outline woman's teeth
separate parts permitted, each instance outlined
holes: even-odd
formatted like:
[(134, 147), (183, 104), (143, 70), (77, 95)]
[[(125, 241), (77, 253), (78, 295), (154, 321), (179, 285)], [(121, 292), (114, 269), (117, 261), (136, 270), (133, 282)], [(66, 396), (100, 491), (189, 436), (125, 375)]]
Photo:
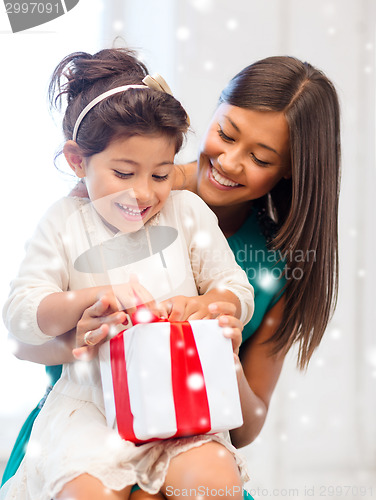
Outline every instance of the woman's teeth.
[(224, 177), (212, 166), (211, 167), (211, 172), (214, 179), (220, 184), (224, 186), (232, 187), (236, 187), (241, 185), (239, 184), (234, 182)]

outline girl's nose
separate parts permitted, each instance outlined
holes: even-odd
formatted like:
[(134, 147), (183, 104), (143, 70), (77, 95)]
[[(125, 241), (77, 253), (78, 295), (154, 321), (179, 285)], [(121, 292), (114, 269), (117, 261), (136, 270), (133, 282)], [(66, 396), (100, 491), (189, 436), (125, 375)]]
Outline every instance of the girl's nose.
[(133, 186), (134, 195), (140, 205), (141, 204), (146, 203), (150, 201), (152, 196), (152, 190), (149, 182), (145, 180), (140, 180), (137, 184)]

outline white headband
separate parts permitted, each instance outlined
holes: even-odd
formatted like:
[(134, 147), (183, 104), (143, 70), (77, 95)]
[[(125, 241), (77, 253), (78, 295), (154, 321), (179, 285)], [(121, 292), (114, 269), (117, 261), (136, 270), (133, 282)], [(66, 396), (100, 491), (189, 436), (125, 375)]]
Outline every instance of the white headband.
[(147, 75), (142, 81), (144, 85), (126, 85), (114, 88), (107, 91), (101, 94), (92, 100), (82, 111), (78, 117), (74, 126), (72, 140), (76, 141), (78, 130), (80, 126), (82, 121), (88, 112), (97, 104), (106, 98), (113, 95), (127, 90), (133, 88), (147, 89), (150, 88), (156, 90), (162, 91), (171, 95), (173, 95), (170, 88), (166, 82), (159, 74), (152, 75), (154, 76)]

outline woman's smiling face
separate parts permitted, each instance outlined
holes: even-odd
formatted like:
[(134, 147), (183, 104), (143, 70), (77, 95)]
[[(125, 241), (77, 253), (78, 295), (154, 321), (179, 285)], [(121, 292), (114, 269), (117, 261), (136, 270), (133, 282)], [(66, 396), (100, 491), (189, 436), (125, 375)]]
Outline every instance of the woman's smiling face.
[(262, 111), (240, 108), (222, 102), (217, 109), (201, 144), (198, 162), (198, 171), (197, 192), (209, 206), (229, 206), (240, 205), (259, 198), (267, 193), (283, 178), (291, 177), (289, 150), (289, 132), (287, 122), (282, 112)]

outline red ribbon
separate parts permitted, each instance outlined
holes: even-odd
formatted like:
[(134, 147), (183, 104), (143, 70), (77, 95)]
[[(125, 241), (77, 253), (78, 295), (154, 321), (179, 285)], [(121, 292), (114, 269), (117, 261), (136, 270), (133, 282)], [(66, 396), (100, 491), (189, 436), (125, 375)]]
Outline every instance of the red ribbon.
[(133, 415), (131, 411), (129, 393), (125, 356), (123, 335), (125, 331), (121, 331), (117, 336), (110, 340), (110, 350), (111, 368), (113, 381), (115, 405), (117, 418), (118, 432), (123, 439), (134, 442), (138, 441), (134, 433), (133, 426)]
[(211, 429), (210, 413), (203, 372), (196, 344), (190, 323), (187, 321), (171, 323), (170, 330), (170, 340), (171, 358), (172, 386), (174, 399), (177, 428), (177, 432), (175, 436), (184, 436), (196, 434), (203, 434), (207, 432)]
[[(170, 322), (171, 371), (177, 430), (174, 437), (205, 433), (211, 430), (211, 424), (209, 406), (202, 368), (196, 344), (190, 323), (186, 322)], [(123, 337), (124, 332), (120, 332), (117, 336), (110, 340), (110, 352), (115, 404), (117, 418), (118, 432), (122, 438), (138, 444), (155, 440), (158, 438), (141, 441), (135, 436), (133, 425), (134, 418), (131, 411)], [(165, 321), (154, 317), (152, 322)]]

